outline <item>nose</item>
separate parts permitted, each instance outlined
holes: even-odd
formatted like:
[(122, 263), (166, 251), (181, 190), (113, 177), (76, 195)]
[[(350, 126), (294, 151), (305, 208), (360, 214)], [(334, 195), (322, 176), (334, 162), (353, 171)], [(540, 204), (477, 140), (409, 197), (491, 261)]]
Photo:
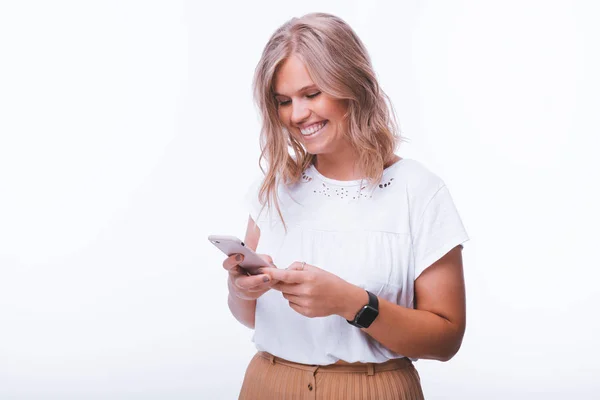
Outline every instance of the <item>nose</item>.
[(308, 119), (310, 115), (311, 111), (305, 101), (299, 100), (301, 101), (292, 102), (292, 109), (291, 122), (295, 124), (300, 124)]

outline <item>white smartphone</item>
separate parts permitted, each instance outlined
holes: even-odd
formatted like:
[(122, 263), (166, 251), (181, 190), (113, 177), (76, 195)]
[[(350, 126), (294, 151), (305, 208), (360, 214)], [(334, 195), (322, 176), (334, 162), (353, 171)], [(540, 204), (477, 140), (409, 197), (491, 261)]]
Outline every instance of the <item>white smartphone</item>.
[(234, 236), (224, 235), (209, 235), (208, 240), (225, 254), (230, 257), (233, 254), (243, 254), (245, 259), (238, 265), (251, 274), (255, 275), (259, 274), (258, 269), (262, 267), (267, 267), (272, 266), (244, 244), (240, 239)]

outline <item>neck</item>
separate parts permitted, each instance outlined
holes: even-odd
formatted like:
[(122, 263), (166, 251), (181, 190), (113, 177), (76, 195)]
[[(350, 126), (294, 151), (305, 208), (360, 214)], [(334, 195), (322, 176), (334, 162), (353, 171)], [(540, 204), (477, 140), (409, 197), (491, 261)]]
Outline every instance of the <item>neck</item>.
[[(361, 174), (361, 172), (356, 164), (357, 154), (350, 149), (345, 150), (347, 151), (337, 152), (334, 154), (318, 154), (315, 159), (314, 165), (320, 174), (329, 178), (343, 181), (356, 180), (364, 178), (364, 174)], [(384, 168), (388, 167), (402, 158), (394, 154), (391, 160), (389, 160), (385, 163)]]
[(338, 149), (335, 153), (327, 154), (318, 154), (315, 159), (314, 165), (321, 174), (327, 177), (338, 180), (351, 180), (360, 179), (360, 173), (356, 165), (357, 155), (349, 145), (343, 149)]

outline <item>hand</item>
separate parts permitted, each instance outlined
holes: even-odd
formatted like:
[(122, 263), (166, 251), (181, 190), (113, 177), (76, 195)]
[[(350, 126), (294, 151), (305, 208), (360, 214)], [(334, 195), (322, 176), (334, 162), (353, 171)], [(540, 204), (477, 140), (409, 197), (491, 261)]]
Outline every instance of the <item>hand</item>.
[[(269, 290), (274, 282), (268, 272), (257, 275), (251, 275), (238, 265), (243, 261), (244, 256), (241, 254), (235, 254), (228, 257), (223, 263), (223, 267), (229, 272), (228, 283), (230, 294), (244, 300), (255, 300)], [(260, 270), (265, 270), (276, 269), (270, 256), (262, 254), (258, 254), (262, 259), (267, 261), (273, 267), (267, 267)]]
[(286, 269), (276, 269), (269, 272), (273, 279), (279, 281), (270, 286), (274, 289), (282, 292), (284, 298), (288, 301), (291, 308), (303, 315), (310, 318), (327, 316), (336, 314), (341, 316), (354, 315), (360, 307), (360, 302), (368, 302), (368, 296), (365, 291), (333, 274), (314, 266), (307, 264), (302, 269), (302, 263), (294, 262)]

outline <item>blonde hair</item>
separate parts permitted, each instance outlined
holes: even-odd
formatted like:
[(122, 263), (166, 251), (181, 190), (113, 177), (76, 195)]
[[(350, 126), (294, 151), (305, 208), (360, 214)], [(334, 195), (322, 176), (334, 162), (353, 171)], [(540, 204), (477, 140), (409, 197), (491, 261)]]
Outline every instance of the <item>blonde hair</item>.
[[(293, 54), (304, 63), (312, 79), (321, 91), (337, 99), (346, 100), (347, 110), (343, 119), (348, 140), (358, 156), (357, 165), (364, 174), (370, 186), (376, 185), (381, 179), (385, 163), (393, 157), (395, 150), (401, 140), (391, 101), (379, 86), (366, 48), (350, 26), (340, 18), (327, 13), (312, 13), (288, 21), (275, 31), (266, 45), (256, 68), (253, 83), (254, 98), (262, 118), (260, 141), (261, 155), (259, 159), (259, 166), (265, 176), (259, 191), (259, 201), (264, 210), (265, 203), (270, 209), (273, 203), (287, 232), (278, 201), (277, 186), (280, 182), (286, 185), (298, 182), (304, 170), (314, 161), (315, 155), (307, 153), (299, 141), (287, 132), (278, 115), (278, 106), (274, 93), (274, 79), (279, 67)], [(262, 167), (263, 158), (267, 163), (267, 172)], [(290, 155), (292, 149), (295, 157)]]

